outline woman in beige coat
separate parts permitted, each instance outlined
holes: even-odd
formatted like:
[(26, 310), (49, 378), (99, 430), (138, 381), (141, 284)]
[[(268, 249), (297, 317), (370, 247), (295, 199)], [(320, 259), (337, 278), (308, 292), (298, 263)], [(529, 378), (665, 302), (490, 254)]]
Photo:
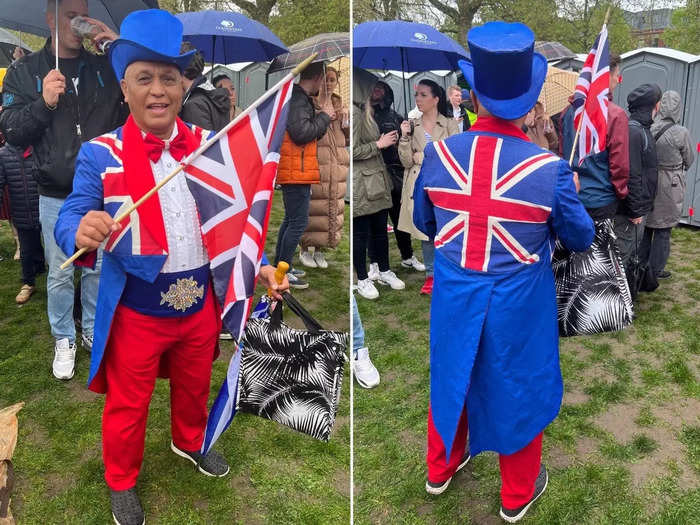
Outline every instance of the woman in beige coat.
[(415, 227), (413, 220), (413, 197), (414, 187), (423, 162), (424, 150), (427, 143), (442, 140), (459, 132), (459, 125), (454, 119), (446, 117), (447, 109), (447, 104), (444, 90), (436, 83), (427, 79), (423, 79), (418, 83), (415, 94), (416, 104), (422, 114), (421, 118), (404, 121), (401, 125), (402, 135), (399, 144), (399, 157), (404, 168), (404, 180), (398, 229), (410, 233), (413, 237), (422, 241), (423, 258), (426, 269), (426, 279), (420, 294), (431, 294), (433, 281), (434, 246), (432, 241)]
[(305, 267), (327, 268), (328, 264), (321, 248), (336, 248), (342, 236), (344, 218), (346, 183), (349, 166), (349, 153), (346, 147), (349, 134), (349, 113), (340, 96), (334, 93), (338, 85), (339, 73), (335, 68), (326, 67), (325, 82), (315, 102), (318, 107), (323, 107), (330, 102), (334, 106), (335, 114), (326, 133), (317, 143), (317, 156), (321, 183), (312, 185), (308, 224), (300, 242), (301, 247), (300, 260)]

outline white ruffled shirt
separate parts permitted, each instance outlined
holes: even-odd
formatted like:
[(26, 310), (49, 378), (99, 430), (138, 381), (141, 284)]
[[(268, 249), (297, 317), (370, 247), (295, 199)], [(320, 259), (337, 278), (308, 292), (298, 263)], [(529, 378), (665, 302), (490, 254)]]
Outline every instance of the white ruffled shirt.
[[(179, 272), (201, 267), (209, 262), (208, 256), (202, 240), (202, 236), (195, 201), (188, 188), (184, 172), (180, 171), (177, 175), (158, 191), (164, 224), (169, 253), (161, 272), (166, 273)], [(176, 124), (169, 139), (164, 141), (166, 145), (158, 162), (149, 161), (156, 185), (178, 167), (179, 162), (172, 157), (169, 152), (169, 144), (176, 137), (178, 129)]]

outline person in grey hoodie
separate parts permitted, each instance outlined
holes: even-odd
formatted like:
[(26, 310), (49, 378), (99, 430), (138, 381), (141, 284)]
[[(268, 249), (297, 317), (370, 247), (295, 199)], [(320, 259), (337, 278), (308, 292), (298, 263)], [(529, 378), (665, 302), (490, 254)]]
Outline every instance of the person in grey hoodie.
[(655, 141), (658, 165), (658, 179), (657, 190), (652, 211), (647, 216), (644, 234), (640, 247), (640, 253), (644, 261), (648, 257), (651, 268), (659, 278), (668, 278), (672, 274), (664, 269), (670, 253), (671, 229), (678, 224), (685, 196), (686, 180), (686, 172), (695, 161), (689, 131), (679, 123), (681, 116), (681, 97), (677, 91), (666, 91), (662, 97), (658, 113), (651, 127), (651, 132)]

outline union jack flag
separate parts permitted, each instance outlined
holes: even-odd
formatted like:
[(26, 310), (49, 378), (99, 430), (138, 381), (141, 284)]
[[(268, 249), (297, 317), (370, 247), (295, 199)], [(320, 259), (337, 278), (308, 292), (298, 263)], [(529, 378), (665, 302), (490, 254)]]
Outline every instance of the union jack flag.
[(588, 155), (598, 153), (605, 150), (607, 133), (609, 81), (609, 45), (607, 29), (605, 23), (587, 57), (579, 76), (574, 93), (572, 104), (574, 108), (574, 125), (577, 130), (581, 119), (583, 119), (577, 144), (579, 163)]
[(494, 239), (519, 263), (532, 264), (539, 260), (538, 254), (530, 252), (502, 223), (547, 223), (552, 208), (515, 197), (518, 184), (541, 167), (552, 162), (559, 162), (559, 158), (547, 152), (541, 151), (521, 161), (500, 176), (499, 169), (503, 139), (487, 135), (476, 136), (471, 147), (468, 173), (464, 170), (443, 141), (433, 143), (439, 159), (458, 188), (432, 187), (425, 188), (434, 207), (456, 214), (435, 234), (434, 245), (438, 250), (461, 237), (461, 267), (479, 271), (487, 271), (496, 247)]
[(214, 291), (221, 307), (223, 324), (236, 340), (241, 335), (248, 315), (262, 256), (269, 218), (270, 206), (279, 159), (279, 152), (286, 126), (289, 100), (292, 92), (293, 78), (290, 78), (224, 134), (198, 157), (184, 168), (190, 190), (197, 204), (204, 243), (209, 257)]

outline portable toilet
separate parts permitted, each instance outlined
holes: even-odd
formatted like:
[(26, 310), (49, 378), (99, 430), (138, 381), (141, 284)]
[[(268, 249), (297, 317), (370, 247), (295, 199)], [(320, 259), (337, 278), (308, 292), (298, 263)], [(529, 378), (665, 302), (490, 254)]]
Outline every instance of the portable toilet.
[(690, 131), (691, 141), (695, 149), (695, 161), (686, 175), (686, 195), (680, 222), (700, 227), (700, 99), (700, 56), (689, 65), (685, 105), (685, 110), (683, 116), (683, 125)]
[(627, 106), (627, 96), (638, 86), (647, 83), (656, 83), (664, 91), (672, 89), (679, 93), (683, 101), (687, 100), (687, 93), (689, 65), (699, 57), (675, 49), (647, 47), (631, 51), (620, 56), (622, 60), (620, 71), (622, 82), (614, 92), (614, 102), (626, 110)]

